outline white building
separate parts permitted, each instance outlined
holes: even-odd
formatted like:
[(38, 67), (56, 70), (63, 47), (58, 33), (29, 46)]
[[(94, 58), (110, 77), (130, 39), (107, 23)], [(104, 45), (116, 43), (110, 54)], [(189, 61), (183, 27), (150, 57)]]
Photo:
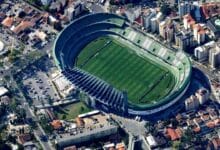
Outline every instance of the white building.
[(199, 98), (198, 100), (197, 96), (191, 95), (193, 96), (189, 96), (191, 97), (185, 100), (185, 110), (187, 111), (192, 110), (196, 110), (199, 106)]
[(182, 2), (180, 3), (179, 1), (179, 16), (181, 17), (185, 15), (186, 14), (190, 13), (191, 11), (191, 9), (192, 11), (194, 7), (192, 3), (188, 2)]
[(0, 87), (0, 97), (3, 96), (8, 93), (8, 89), (7, 89), (4, 87)]
[(212, 48), (215, 43), (216, 42), (213, 41), (209, 42), (203, 45), (204, 46), (199, 46), (194, 49), (194, 55), (198, 60), (200, 62), (208, 60), (209, 56), (209, 52), (211, 48)]
[(190, 14), (187, 14), (183, 16), (183, 25), (185, 29), (190, 29), (191, 28), (192, 30), (193, 24), (194, 26), (196, 22), (195, 21)]
[(201, 105), (205, 103), (209, 98), (209, 91), (207, 89), (203, 88), (201, 89), (200, 89), (195, 93), (197, 94), (195, 94), (199, 101), (199, 102)]
[(3, 55), (8, 52), (8, 49), (6, 49), (4, 44), (1, 40), (0, 42), (0, 55)]
[(166, 30), (167, 22), (166, 21), (162, 21), (161, 23), (160, 21), (159, 28), (159, 32), (160, 36), (164, 38), (165, 39), (166, 34), (165, 30), (166, 32), (165, 28)]
[(150, 148), (154, 148), (158, 146), (158, 144), (153, 136), (151, 134), (147, 136), (146, 138), (148, 145), (149, 143)]
[(162, 13), (160, 11), (155, 17), (151, 19), (151, 31), (154, 32), (159, 32), (159, 24), (161, 21), (163, 17)]
[(156, 16), (156, 11), (154, 10), (149, 10), (151, 11), (147, 14), (143, 16), (144, 27), (147, 29), (149, 29), (151, 24), (151, 19)]
[(207, 60), (208, 58), (209, 53), (208, 49), (207, 49), (203, 47), (199, 46), (200, 47), (196, 47), (194, 50), (194, 55), (198, 60), (200, 62)]
[(212, 94), (214, 95), (216, 101), (220, 104), (220, 83), (218, 82), (212, 82), (211, 86), (212, 90)]
[(199, 24), (195, 24), (193, 27), (193, 30), (194, 38), (197, 42), (199, 45), (205, 42), (205, 31), (203, 27)]
[(75, 17), (82, 13), (85, 9), (85, 8), (84, 4), (79, 1), (78, 0), (75, 4), (74, 2), (74, 5), (72, 5), (68, 8), (65, 10), (65, 16), (67, 16), (70, 22), (71, 21), (75, 18), (73, 17)]
[(69, 21), (73, 20), (73, 19), (75, 16), (74, 11), (75, 13), (75, 11), (74, 7), (71, 7), (67, 8), (65, 12), (65, 17), (66, 15)]
[(193, 36), (193, 32), (192, 34), (191, 30), (183, 30), (177, 33), (175, 33), (175, 42), (177, 46), (178, 46), (180, 50), (187, 50), (187, 48), (192, 47), (196, 44), (194, 44)]
[(151, 19), (151, 25), (150, 23), (151, 31), (152, 32), (156, 32), (157, 30), (157, 21), (156, 17), (155, 17)]
[(220, 48), (218, 42), (215, 47), (210, 50), (209, 57), (209, 63), (212, 68), (215, 68), (220, 66)]
[(125, 14), (129, 21), (134, 22), (136, 18), (137, 19), (141, 14), (141, 7), (136, 7), (125, 11)]
[(51, 0), (41, 0), (41, 3), (46, 6), (50, 4), (51, 2)]
[(52, 74), (52, 81), (58, 90), (58, 91), (62, 97), (66, 97), (72, 93), (75, 89), (75, 86), (63, 76), (60, 72), (55, 72), (57, 73)]
[(74, 5), (75, 12), (75, 16), (79, 15), (81, 13), (85, 10), (85, 6), (84, 3), (80, 2), (82, 1), (77, 1)]

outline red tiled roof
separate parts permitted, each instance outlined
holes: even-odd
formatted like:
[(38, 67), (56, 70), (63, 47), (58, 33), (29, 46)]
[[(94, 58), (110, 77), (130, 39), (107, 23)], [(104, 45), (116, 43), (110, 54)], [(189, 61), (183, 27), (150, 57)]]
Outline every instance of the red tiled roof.
[(11, 27), (13, 23), (14, 19), (13, 17), (7, 17), (2, 21), (2, 25), (7, 27)]
[(171, 138), (172, 141), (180, 139), (182, 135), (182, 131), (180, 129), (176, 129), (168, 128), (166, 130), (167, 135)]
[(60, 129), (62, 126), (62, 122), (59, 120), (53, 120), (53, 122), (51, 122), (51, 126), (52, 125), (54, 129)]
[(211, 140), (213, 141), (212, 142), (215, 150), (219, 150), (220, 148), (220, 138), (215, 138)]
[(194, 128), (193, 127), (193, 131), (196, 133), (200, 132), (201, 130), (201, 128), (197, 126)]
[(216, 119), (215, 118), (214, 122), (216, 126), (220, 125), (220, 118)]
[(26, 29), (34, 26), (34, 23), (30, 21), (23, 21), (13, 29), (13, 33), (14, 32), (17, 34)]
[(214, 128), (215, 127), (215, 123), (212, 121), (210, 121), (206, 123), (206, 126), (210, 128)]
[(78, 117), (75, 119), (77, 126), (82, 127), (80, 126), (84, 126), (84, 122), (82, 118)]
[(201, 8), (203, 14), (206, 20), (207, 19), (208, 19), (213, 16), (220, 13), (220, 9), (219, 6), (220, 8), (220, 3), (219, 2), (217, 3), (213, 2), (215, 3), (207, 3), (202, 5)]
[[(203, 27), (198, 24), (194, 24), (196, 25), (193, 25), (193, 29), (196, 29), (198, 32), (198, 34), (205, 34), (205, 31)], [(204, 90), (203, 90), (199, 92), (204, 93), (204, 91), (207, 92)]]
[(63, 149), (65, 150), (77, 150), (76, 146), (70, 146), (65, 148)]
[(116, 146), (116, 150), (125, 150), (125, 146), (124, 143), (118, 143)]
[(30, 134), (23, 134), (18, 136), (18, 141), (19, 139), (20, 144), (23, 144), (31, 140), (31, 138)]

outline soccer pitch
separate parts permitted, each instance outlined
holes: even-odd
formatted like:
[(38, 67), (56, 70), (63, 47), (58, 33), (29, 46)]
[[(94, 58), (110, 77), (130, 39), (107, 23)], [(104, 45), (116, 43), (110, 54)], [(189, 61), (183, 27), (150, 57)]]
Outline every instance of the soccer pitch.
[(170, 93), (175, 85), (175, 78), (173, 74), (168, 70), (164, 67), (156, 63), (145, 57), (138, 56), (134, 50), (130, 48), (125, 45), (119, 43), (118, 41), (111, 37), (101, 37), (86, 45), (83, 49), (78, 56), (76, 62), (76, 66), (101, 79), (112, 85), (114, 87), (122, 91), (125, 91), (127, 94), (129, 102), (133, 104), (152, 104), (163, 98)]

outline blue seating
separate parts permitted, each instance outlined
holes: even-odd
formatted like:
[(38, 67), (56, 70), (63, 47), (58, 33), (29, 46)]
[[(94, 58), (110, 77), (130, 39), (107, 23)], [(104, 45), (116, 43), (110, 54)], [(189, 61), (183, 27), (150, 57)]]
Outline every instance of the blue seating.
[(110, 108), (120, 109), (122, 108), (124, 104), (123, 100), (123, 93), (120, 91), (116, 89), (107, 83), (85, 72), (76, 68), (72, 68), (74, 69), (66, 69), (61, 72), (67, 77), (68, 81), (69, 80), (75, 85), (82, 90), (92, 96), (96, 98), (101, 102), (106, 105), (112, 107)]

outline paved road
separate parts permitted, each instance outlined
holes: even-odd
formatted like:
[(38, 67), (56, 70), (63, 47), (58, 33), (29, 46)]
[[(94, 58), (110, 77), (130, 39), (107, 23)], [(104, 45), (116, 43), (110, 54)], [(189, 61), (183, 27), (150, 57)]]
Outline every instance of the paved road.
[[(37, 120), (36, 116), (35, 115), (32, 110), (28, 104), (26, 99), (25, 98), (23, 94), (18, 87), (16, 82), (15, 81), (12, 76), (12, 72), (11, 74), (10, 70), (7, 70), (3, 72), (3, 75), (7, 75), (10, 76), (10, 83), (9, 81), (10, 86), (14, 87), (20, 91), (17, 93), (22, 106), (21, 107), (25, 109), (27, 118), (32, 118), (32, 120)], [(46, 135), (46, 134), (38, 122), (37, 124), (37, 128), (33, 130), (35, 131), (34, 132), (35, 138), (39, 141), (41, 145), (44, 150), (54, 150), (54, 149), (50, 141), (49, 140), (46, 142), (41, 141), (40, 138), (41, 135)]]
[(111, 113), (112, 118), (118, 122), (121, 126), (123, 128), (129, 133), (133, 135), (133, 136), (137, 136), (144, 135), (146, 130), (144, 126), (145, 124), (145, 122), (141, 121), (143, 122), (139, 122), (133, 119), (126, 118), (112, 114)]
[[(38, 128), (34, 129), (34, 134), (36, 138), (40, 143), (44, 150), (52, 150), (54, 149), (50, 141), (49, 140), (46, 142), (41, 141), (40, 138), (41, 135), (46, 135), (46, 134), (42, 128), (39, 123), (37, 123), (37, 127)], [(24, 108), (26, 112), (27, 118), (32, 118), (32, 120), (37, 120), (37, 119), (31, 108), (29, 106), (26, 99), (25, 98), (22, 92), (23, 91), (19, 91), (21, 98), (20, 100), (22, 105), (22, 108)], [(11, 78), (11, 84), (12, 86), (18, 88), (16, 89), (20, 90), (19, 87), (18, 87), (16, 82), (14, 81), (12, 75)]]
[(192, 65), (200, 70), (206, 75), (207, 75), (207, 77), (211, 80), (219, 78), (217, 74), (212, 72), (213, 71), (209, 70), (211, 69), (203, 65), (202, 64), (195, 61), (191, 59)]
[[(41, 135), (46, 135), (39, 123), (37, 123), (37, 127), (34, 131), (35, 138), (39, 141), (41, 145), (44, 150), (54, 150), (54, 148), (49, 140), (46, 142), (41, 141), (40, 138)], [(20, 101), (22, 105), (22, 106), (25, 110), (28, 118), (32, 118), (34, 120), (38, 120), (32, 111), (32, 110), (27, 103), (27, 101), (24, 96), (22, 92), (23, 91), (19, 91)], [(11, 84), (9, 86), (17, 88), (19, 90), (20, 90), (17, 85), (17, 84), (13, 78), (11, 71), (14, 73), (13, 70), (20, 71), (21, 69), (22, 68), (17, 68), (16, 70), (16, 64), (14, 68), (14, 65), (12, 68), (4, 69), (1, 75), (2, 76), (9, 76), (10, 78), (10, 82), (7, 84)], [(46, 53), (46, 52), (50, 50), (53, 44), (53, 42), (50, 42), (47, 46), (46, 45), (42, 51), (45, 55)], [(36, 60), (33, 60), (33, 61), (28, 64), (30, 64), (34, 62)], [(25, 56), (22, 56), (22, 59), (25, 59)], [(27, 66), (24, 66), (22, 69), (23, 69)]]

